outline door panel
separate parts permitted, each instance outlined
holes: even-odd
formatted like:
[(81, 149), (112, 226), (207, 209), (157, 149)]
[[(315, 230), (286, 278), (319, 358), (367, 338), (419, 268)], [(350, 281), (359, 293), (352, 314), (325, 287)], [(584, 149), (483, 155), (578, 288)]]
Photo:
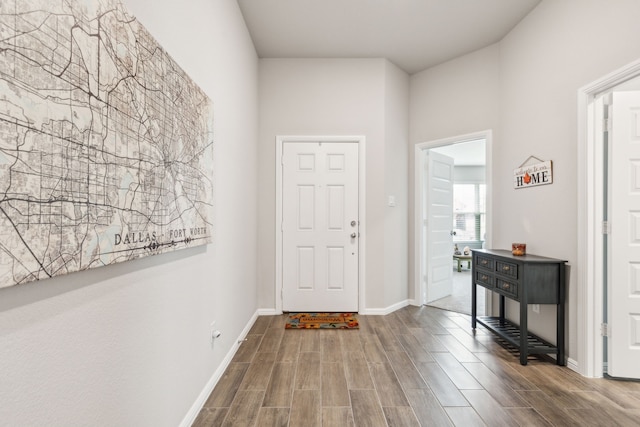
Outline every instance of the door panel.
[(612, 125), (610, 138), (611, 160), (611, 172), (609, 192), (611, 196), (610, 209), (611, 226), (609, 260), (610, 281), (608, 285), (609, 296), (608, 321), (610, 328), (609, 339), (608, 374), (615, 377), (640, 378), (640, 289), (640, 92), (614, 92), (611, 110)]
[(328, 275), (327, 288), (335, 290), (340, 290), (344, 289), (344, 261), (345, 255), (343, 247), (327, 247)]
[(439, 153), (429, 150), (427, 156), (427, 229), (427, 303), (451, 295), (453, 286), (452, 265), (453, 241), (451, 233), (453, 221), (453, 185), (454, 159)]
[(283, 221), (282, 230), (283, 252), (283, 288), (282, 299), (284, 311), (313, 311), (343, 312), (358, 311), (358, 144), (334, 142), (328, 143), (284, 142), (283, 147)]
[(300, 185), (298, 188), (297, 208), (298, 212), (298, 230), (303, 231), (301, 230), (313, 231), (315, 224), (315, 187), (311, 185)]
[(345, 201), (345, 189), (343, 185), (331, 185), (327, 186), (328, 202), (328, 229), (334, 231), (342, 231), (345, 224), (344, 209)]

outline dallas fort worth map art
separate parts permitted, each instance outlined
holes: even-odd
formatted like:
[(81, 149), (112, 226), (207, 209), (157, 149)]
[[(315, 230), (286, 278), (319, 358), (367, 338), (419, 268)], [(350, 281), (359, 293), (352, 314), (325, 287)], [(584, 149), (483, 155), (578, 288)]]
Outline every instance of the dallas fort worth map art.
[(0, 5), (0, 288), (211, 242), (213, 183), (213, 125), (211, 101), (117, 0), (1, 0)]

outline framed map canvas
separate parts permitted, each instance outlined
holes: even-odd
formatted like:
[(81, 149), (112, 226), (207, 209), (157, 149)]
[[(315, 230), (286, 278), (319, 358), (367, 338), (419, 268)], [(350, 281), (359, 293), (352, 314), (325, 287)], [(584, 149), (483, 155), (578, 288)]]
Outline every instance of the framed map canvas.
[(213, 122), (211, 101), (117, 0), (1, 0), (0, 5), (0, 288), (211, 242), (213, 183)]

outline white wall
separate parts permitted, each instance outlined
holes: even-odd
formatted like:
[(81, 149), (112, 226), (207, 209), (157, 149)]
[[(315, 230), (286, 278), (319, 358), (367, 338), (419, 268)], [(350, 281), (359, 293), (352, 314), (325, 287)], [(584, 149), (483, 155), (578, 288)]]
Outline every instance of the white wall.
[(500, 84), (501, 75), (499, 65), (500, 50), (499, 45), (495, 44), (472, 53), (412, 75), (410, 83), (410, 138), (413, 143), (423, 142), (486, 130), (498, 126), (499, 100), (496, 94)]
[[(169, 0), (155, 1), (152, 8), (145, 0), (127, 0), (126, 4), (160, 43), (213, 100), (215, 117), (216, 207), (213, 245), (186, 250), (0, 290), (0, 426), (176, 426), (182, 421), (257, 308), (256, 285), (256, 220), (257, 57), (236, 2), (232, 0), (194, 0), (178, 4)], [(209, 325), (213, 319), (224, 334), (212, 350), (209, 341)]]
[[(509, 248), (512, 241), (525, 241), (528, 252), (569, 260), (569, 275), (567, 304), (567, 348), (569, 358), (577, 359), (576, 290), (577, 236), (576, 232), (577, 200), (577, 89), (640, 57), (640, 29), (636, 19), (640, 14), (640, 2), (633, 0), (545, 0), (497, 45), (412, 76), (411, 85), (411, 144), (489, 128), (494, 129), (493, 162), (493, 248)], [(554, 183), (550, 185), (518, 190), (512, 189), (512, 172), (530, 155), (554, 162)], [(540, 315), (530, 312), (529, 324), (532, 329), (548, 339), (555, 340), (555, 309), (551, 306), (542, 306)], [(514, 317), (517, 306), (510, 304), (507, 313)], [(470, 80), (477, 75), (477, 86)]]
[[(394, 294), (385, 283), (385, 270), (389, 268), (401, 270), (406, 264), (406, 257), (385, 258), (386, 198), (388, 170), (395, 174), (402, 165), (403, 147), (391, 158), (386, 158), (388, 141), (386, 136), (392, 137), (394, 146), (402, 141), (402, 134), (403, 110), (397, 110), (391, 114), (387, 108), (387, 82), (389, 95), (388, 105), (399, 106), (406, 95), (407, 75), (383, 59), (262, 59), (260, 63), (259, 97), (260, 101), (259, 182), (259, 303), (262, 308), (275, 309), (275, 139), (276, 135), (366, 135), (366, 231), (366, 284), (365, 303), (367, 309), (382, 309), (388, 306), (385, 295)], [(388, 190), (397, 192), (399, 197), (404, 198), (402, 185), (393, 180)], [(406, 294), (406, 284), (394, 285), (403, 288), (400, 292)], [(387, 123), (392, 126), (387, 134)]]
[(391, 62), (386, 61), (385, 105), (385, 197), (394, 196), (396, 207), (385, 206), (385, 232), (384, 247), (385, 269), (384, 273), (385, 287), (385, 295), (382, 307), (390, 307), (408, 299), (408, 181), (409, 177), (407, 166), (409, 160), (408, 153), (409, 85), (409, 76)]

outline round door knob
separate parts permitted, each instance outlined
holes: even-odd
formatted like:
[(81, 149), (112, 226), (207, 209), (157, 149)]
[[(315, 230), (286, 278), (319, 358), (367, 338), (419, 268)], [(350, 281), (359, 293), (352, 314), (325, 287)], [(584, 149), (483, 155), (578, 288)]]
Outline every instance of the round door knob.
[(356, 238), (357, 236), (355, 232), (353, 233), (351, 233), (351, 238)]

